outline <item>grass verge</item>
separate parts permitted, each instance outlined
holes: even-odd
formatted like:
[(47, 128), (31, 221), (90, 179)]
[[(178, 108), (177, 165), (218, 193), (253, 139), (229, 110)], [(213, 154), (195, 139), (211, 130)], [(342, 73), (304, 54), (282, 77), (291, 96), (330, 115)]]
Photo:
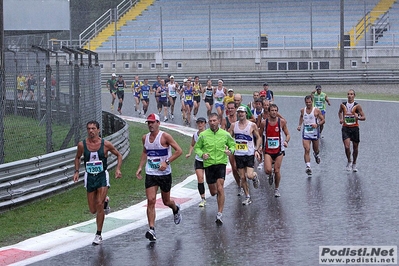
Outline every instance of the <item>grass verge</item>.
[[(32, 237), (85, 221), (89, 220), (95, 217), (89, 212), (87, 204), (86, 192), (82, 185), (46, 199), (0, 214), (0, 246), (4, 246), (11, 245)], [(133, 205), (145, 199), (145, 195), (144, 180), (138, 180), (135, 175), (140, 159), (142, 148), (141, 136), (149, 131), (146, 124), (129, 122), (130, 140), (130, 146), (131, 150), (129, 156), (125, 158), (121, 169), (123, 177), (119, 180), (114, 179), (114, 170), (110, 170), (111, 183), (111, 187), (108, 194), (111, 200), (111, 207), (113, 212)], [(194, 173), (193, 164), (193, 157), (186, 159), (184, 155), (188, 152), (189, 147), (191, 143), (191, 137), (186, 136), (172, 131), (164, 130), (169, 133), (176, 139), (183, 150), (183, 155), (173, 162), (173, 186), (183, 180), (188, 176)]]

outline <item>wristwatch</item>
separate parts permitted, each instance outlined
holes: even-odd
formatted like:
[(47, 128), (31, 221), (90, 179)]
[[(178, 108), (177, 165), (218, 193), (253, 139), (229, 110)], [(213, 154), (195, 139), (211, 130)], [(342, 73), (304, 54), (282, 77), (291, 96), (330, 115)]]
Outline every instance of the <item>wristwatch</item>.
[(166, 161), (165, 159), (165, 163), (168, 165), (170, 165), (170, 162), (168, 158)]

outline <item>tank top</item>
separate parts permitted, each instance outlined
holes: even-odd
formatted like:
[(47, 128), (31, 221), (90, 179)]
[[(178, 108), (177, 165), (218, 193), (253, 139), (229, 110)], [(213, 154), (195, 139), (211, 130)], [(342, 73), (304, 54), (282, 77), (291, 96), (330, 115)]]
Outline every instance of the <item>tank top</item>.
[(118, 91), (124, 91), (125, 85), (125, 84), (124, 80), (120, 80), (122, 81), (117, 80), (116, 82)]
[(326, 106), (325, 105), (325, 100), (326, 94), (323, 92), (322, 92), (319, 94), (315, 93), (313, 97), (313, 106), (316, 107), (322, 111), (324, 111)]
[(150, 85), (142, 85), (141, 90), (141, 99), (148, 99), (149, 95), (150, 87)]
[(193, 95), (195, 96), (199, 96), (200, 94), (200, 85), (199, 83), (197, 84), (194, 83), (193, 86)]
[(303, 121), (303, 136), (312, 136), (312, 137), (317, 133), (318, 129), (319, 128), (313, 128), (312, 125), (317, 123), (317, 120), (314, 114), (315, 108), (317, 107), (313, 107), (311, 112), (309, 113), (310, 114), (306, 113), (306, 107), (304, 108)]
[(193, 89), (191, 86), (190, 88), (186, 87), (184, 89), (184, 102), (187, 103), (191, 104), (193, 101)]
[(254, 146), (253, 135), (251, 132), (251, 127), (253, 123), (251, 121), (247, 121), (247, 125), (244, 129), (240, 129), (239, 126), (239, 122), (236, 122), (234, 128), (235, 148), (235, 150), (234, 155), (237, 156), (254, 155), (255, 150)]
[(344, 121), (343, 126), (350, 127), (355, 127), (359, 126), (358, 122), (355, 117), (356, 109), (357, 102), (350, 103), (346, 102), (343, 102), (344, 108), (345, 106)]
[(207, 98), (212, 98), (213, 96), (213, 87), (206, 87), (205, 96)]
[(86, 142), (86, 138), (84, 141), (83, 139), (84, 153), (83, 152), (84, 159), (84, 163), (86, 171), (89, 175), (96, 175), (103, 172), (108, 169), (107, 168), (107, 158), (105, 157), (104, 148), (104, 139), (101, 139), (101, 143), (100, 148), (96, 151), (90, 151), (87, 147)]
[(268, 119), (266, 119), (265, 128), (264, 132), (266, 132), (265, 137), (265, 153), (270, 154), (277, 154), (284, 150), (283, 141), (281, 135), (281, 123), (280, 118), (277, 118), (277, 122), (274, 126), (270, 125)]
[(168, 89), (170, 98), (171, 97), (177, 97), (176, 88), (176, 83), (168, 83)]
[(168, 92), (167, 94), (168, 90), (167, 87), (164, 87), (160, 86), (161, 90), (160, 88), (160, 92), (159, 101), (162, 102), (167, 102), (167, 96)]
[(171, 173), (171, 167), (169, 164), (164, 171), (159, 171), (160, 164), (168, 159), (171, 155), (171, 147), (166, 147), (162, 146), (160, 141), (162, 136), (164, 132), (160, 130), (152, 143), (148, 140), (151, 133), (147, 133), (145, 139), (144, 148), (146, 149), (147, 155), (146, 170), (146, 174), (160, 176), (167, 175)]
[(215, 103), (223, 105), (223, 103), (225, 95), (224, 90), (224, 86), (220, 91), (219, 88), (216, 88), (215, 97), (216, 95)]

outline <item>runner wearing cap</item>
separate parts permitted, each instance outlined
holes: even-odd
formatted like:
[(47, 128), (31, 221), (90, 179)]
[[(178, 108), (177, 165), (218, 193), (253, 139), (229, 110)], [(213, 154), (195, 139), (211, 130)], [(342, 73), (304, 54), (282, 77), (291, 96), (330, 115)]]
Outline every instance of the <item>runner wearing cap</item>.
[[(330, 102), (328, 97), (325, 93), (320, 90), (322, 90), (321, 85), (316, 85), (315, 90), (313, 90), (311, 94), (313, 98), (313, 107), (317, 107), (321, 112), (322, 115), (325, 121), (326, 105), (326, 101), (329, 106), (330, 106)], [(321, 124), (319, 128), (320, 128), (320, 136), (322, 132), (324, 127), (324, 124)]]
[(242, 103), (242, 95), (240, 94), (236, 94), (235, 93), (234, 98), (235, 107), (238, 108), (241, 106), (242, 106), (247, 109), (246, 113), (247, 119), (251, 121), (251, 122), (255, 122), (255, 119), (251, 111), (247, 105), (243, 104)]
[[(155, 114), (150, 114), (146, 121), (148, 125), (149, 133), (142, 136), (143, 149), (138, 169), (137, 168), (136, 177), (141, 180), (143, 178), (141, 174), (143, 165), (145, 165), (145, 182), (147, 202), (147, 214), (149, 229), (144, 236), (151, 241), (156, 241), (155, 226), (155, 221), (156, 211), (155, 212), (156, 197), (159, 186), (161, 190), (162, 203), (172, 209), (174, 217), (175, 224), (179, 224), (182, 218), (180, 212), (180, 205), (170, 198), (170, 192), (172, 184), (172, 174), (171, 163), (175, 160), (182, 154), (182, 150), (180, 147), (170, 134), (159, 130), (160, 122), (159, 116)], [(174, 149), (174, 153), (172, 153), (172, 148)]]
[[(201, 197), (201, 202), (199, 203), (199, 207), (205, 207), (206, 203), (205, 195), (204, 176), (205, 173), (203, 163), (203, 159), (201, 158), (197, 155), (195, 155), (195, 159), (194, 166), (198, 184), (198, 190)], [(191, 145), (188, 154), (186, 154), (186, 158), (190, 157), (194, 148), (196, 142), (197, 142), (199, 134), (205, 130), (206, 128), (206, 119), (203, 117), (199, 117), (196, 121), (198, 131), (193, 134)]]
[(111, 96), (111, 111), (115, 110), (114, 109), (114, 104), (116, 97), (117, 90), (116, 83), (116, 74), (112, 72), (111, 79), (108, 80), (106, 84), (107, 88), (110, 92)]
[(234, 90), (231, 88), (230, 88), (227, 90), (227, 94), (224, 99), (224, 107), (226, 111), (225, 110), (226, 115), (228, 115), (227, 108), (227, 104), (230, 102), (234, 102)]
[(253, 185), (256, 190), (259, 186), (259, 180), (257, 174), (254, 170), (254, 161), (255, 157), (259, 161), (261, 158), (261, 139), (256, 124), (246, 119), (246, 115), (247, 109), (243, 106), (237, 107), (237, 115), (238, 121), (231, 124), (229, 131), (232, 136), (235, 140), (235, 151), (234, 155), (236, 164), (241, 180), (241, 185), (244, 190), (246, 197), (242, 204), (245, 205), (252, 203), (247, 182), (247, 178), (253, 181)]
[(274, 101), (274, 95), (273, 91), (269, 90), (269, 86), (268, 83), (264, 83), (263, 85), (263, 89), (264, 93), (263, 94), (261, 90), (262, 95), (261, 93), (261, 95), (266, 99), (270, 101), (270, 103), (273, 103)]

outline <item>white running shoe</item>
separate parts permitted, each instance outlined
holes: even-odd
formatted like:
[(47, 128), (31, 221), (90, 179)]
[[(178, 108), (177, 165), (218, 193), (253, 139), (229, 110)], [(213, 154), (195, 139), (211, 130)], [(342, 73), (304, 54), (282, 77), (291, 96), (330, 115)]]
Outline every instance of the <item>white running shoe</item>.
[(241, 203), (244, 205), (248, 205), (252, 203), (252, 202), (250, 197), (246, 197), (244, 201)]
[(259, 170), (263, 170), (264, 167), (264, 163), (263, 162), (259, 163), (259, 164), (257, 168), (257, 170), (261, 171)]
[(94, 245), (98, 245), (102, 244), (102, 237), (103, 236), (99, 235), (96, 234), (94, 239), (92, 243)]
[(305, 171), (308, 175), (312, 175), (312, 170), (310, 166), (306, 166), (306, 170)]
[(350, 172), (352, 169), (352, 162), (348, 162), (346, 167), (346, 171)]
[(180, 212), (180, 205), (178, 204), (176, 204), (176, 206), (178, 209), (177, 213), (175, 214), (174, 215), (174, 222), (176, 225), (180, 223), (182, 219), (182, 216)]
[(163, 121), (164, 122), (168, 121), (168, 118), (166, 116)]
[(222, 225), (223, 223), (222, 217), (222, 213), (218, 212), (216, 216), (216, 220), (215, 221), (218, 225)]
[(242, 187), (238, 187), (237, 197), (238, 196), (244, 195), (244, 191)]
[(276, 197), (280, 197), (281, 195), (278, 188), (276, 188), (274, 192), (274, 196)]
[(152, 242), (156, 241), (156, 237), (155, 230), (151, 229), (150, 229), (146, 232), (145, 237), (148, 239)]
[(194, 114), (193, 118), (195, 122), (197, 119), (197, 118)]
[(206, 205), (206, 200), (204, 199), (203, 198), (199, 204), (199, 207), (205, 207)]
[(352, 164), (352, 171), (354, 172), (358, 172), (358, 170), (356, 166), (356, 164)]
[(315, 160), (317, 164), (320, 164), (321, 159), (320, 158), (319, 154), (317, 154), (313, 153)]

